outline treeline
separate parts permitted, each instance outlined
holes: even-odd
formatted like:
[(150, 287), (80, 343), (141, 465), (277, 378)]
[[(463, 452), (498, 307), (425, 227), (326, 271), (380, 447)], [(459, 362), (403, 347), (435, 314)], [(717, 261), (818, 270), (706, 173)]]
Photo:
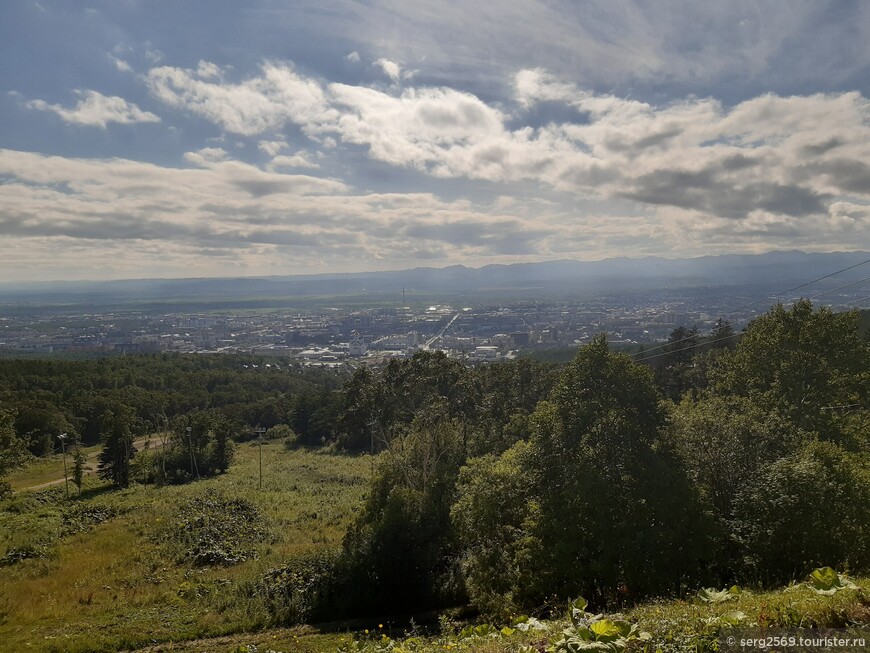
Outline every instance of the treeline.
[(210, 413), (214, 419), (225, 419), (236, 426), (236, 436), (258, 425), (268, 428), (281, 424), (292, 424), (304, 440), (316, 445), (329, 435), (339, 406), (333, 392), (340, 387), (342, 380), (336, 373), (292, 367), (286, 360), (249, 356), (164, 354), (117, 357), (86, 361), (42, 360), (0, 360), (0, 408), (13, 415), (15, 433), (32, 455), (42, 455), (59, 450), (58, 434), (65, 432), (87, 446), (103, 441), (112, 427), (106, 413), (124, 414), (129, 428), (136, 435), (167, 429), (171, 422), (198, 412)]
[[(53, 360), (0, 360), (0, 477), (29, 458), (61, 450), (60, 434), (65, 433), (64, 445), (73, 458), (72, 479), (81, 488), (86, 459), (81, 447), (101, 443), (98, 474), (118, 487), (126, 487), (134, 477), (143, 482), (176, 483), (224, 472), (233, 460), (234, 442), (255, 437), (255, 428), (266, 430), (270, 437), (282, 437), (302, 444), (319, 445), (331, 440), (341, 403), (339, 389), (343, 378), (335, 372), (305, 369), (286, 360), (250, 356), (165, 354), (117, 357), (85, 361)], [(152, 455), (136, 457), (135, 438), (154, 433), (158, 434), (159, 443)], [(0, 483), (0, 493), (8, 492), (8, 484)]]
[(470, 370), (438, 354), (421, 354), (377, 372), (359, 370), (346, 386), (337, 438), (347, 448), (382, 450), (367, 503), (348, 532), (340, 552), (324, 561), (300, 560), (293, 572), (272, 576), (294, 579), (293, 591), (265, 590), (307, 610), (278, 605), (275, 614), (317, 619), (368, 613), (385, 614), (470, 602), (489, 613), (540, 610), (580, 594), (609, 609), (644, 596), (674, 595), (698, 586), (787, 582), (823, 565), (847, 567), (854, 572), (870, 571), (870, 415), (870, 346), (859, 334), (857, 314), (816, 310), (805, 300), (789, 309), (779, 306), (754, 321), (741, 335), (685, 358), (687, 334), (676, 334), (666, 349), (668, 364), (652, 357), (639, 364), (628, 355), (612, 352), (603, 336), (579, 350), (574, 360), (562, 369), (525, 360)]

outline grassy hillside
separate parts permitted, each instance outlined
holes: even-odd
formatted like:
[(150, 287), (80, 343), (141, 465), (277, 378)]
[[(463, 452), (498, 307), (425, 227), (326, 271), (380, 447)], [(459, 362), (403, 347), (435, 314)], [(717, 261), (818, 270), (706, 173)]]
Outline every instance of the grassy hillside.
[[(645, 603), (620, 613), (603, 616), (612, 620), (623, 618), (650, 635), (648, 641), (634, 640), (628, 648), (634, 651), (673, 653), (705, 653), (718, 650), (718, 638), (727, 636), (732, 628), (850, 628), (870, 637), (870, 578), (854, 579), (857, 589), (840, 591), (831, 596), (821, 595), (806, 587), (754, 592), (743, 590), (738, 597), (718, 603), (707, 603), (695, 596), (688, 596), (683, 600), (664, 600)], [(541, 621), (527, 620), (524, 626), (518, 626), (521, 617), (508, 625), (479, 623), (469, 624), (442, 618), (440, 626), (432, 626), (430, 634), (420, 630), (409, 632), (408, 624), (395, 624), (386, 620), (364, 624), (354, 633), (323, 633), (310, 627), (294, 628), (273, 628), (255, 632), (155, 645), (141, 650), (151, 653), (200, 653), (206, 651), (219, 653), (330, 653), (355, 651), (359, 653), (529, 653), (541, 653), (564, 637), (564, 630), (572, 625), (568, 618)]]
[[(13, 478), (19, 494), (0, 505), (0, 556), (14, 557), (16, 552), (40, 556), (0, 566), (0, 651), (217, 651), (275, 651), (307, 653), (331, 653), (344, 646), (363, 651), (412, 650), (427, 653), (446, 650), (509, 653), (542, 651), (570, 624), (560, 620), (541, 622), (540, 629), (501, 631), (502, 624), (470, 632), (463, 623), (442, 619), (441, 630), (409, 638), (406, 624), (385, 619), (359, 624), (358, 632), (323, 632), (311, 627), (271, 628), (268, 612), (254, 589), (262, 575), (296, 555), (337, 545), (356, 509), (360, 506), (371, 470), (369, 457), (338, 456), (310, 450), (286, 451), (280, 443), (263, 446), (264, 489), (258, 490), (258, 451), (254, 445), (242, 445), (227, 475), (182, 486), (136, 486), (116, 492), (89, 476), (82, 496), (65, 502), (62, 484), (31, 492), (25, 488), (55, 479), (59, 460), (40, 460)], [(743, 613), (741, 625), (793, 626), (841, 626), (870, 623), (870, 579), (857, 579), (858, 588), (824, 597), (806, 588), (748, 593), (722, 603), (705, 603), (696, 598), (646, 603), (627, 610), (624, 616), (652, 636), (650, 643), (637, 642), (639, 650), (672, 652), (710, 650), (727, 613)], [(256, 556), (235, 566), (198, 568), (170, 536), (179, 507), (194, 497), (207, 496), (216, 489), (223, 497), (245, 499), (258, 509), (265, 537), (253, 546)]]
[[(120, 491), (111, 490), (94, 477), (87, 478), (83, 494), (66, 503), (62, 484), (37, 492), (22, 491), (0, 505), (0, 555), (7, 564), (0, 568), (0, 650), (67, 651), (111, 651), (161, 642), (215, 636), (258, 628), (266, 624), (267, 614), (256, 598), (250, 596), (252, 588), (267, 570), (277, 567), (294, 555), (337, 545), (362, 498), (371, 469), (368, 457), (339, 456), (304, 450), (286, 451), (280, 443), (263, 445), (264, 489), (258, 490), (258, 454), (256, 446), (240, 445), (235, 462), (226, 475), (181, 486), (136, 486)], [(257, 508), (264, 537), (254, 545), (254, 557), (232, 567), (197, 567), (187, 560), (172, 536), (174, 515), (185, 501), (204, 494), (216, 489), (225, 497), (246, 499)], [(49, 481), (57, 461), (40, 461), (14, 479), (17, 488)], [(12, 563), (12, 558), (35, 556)]]

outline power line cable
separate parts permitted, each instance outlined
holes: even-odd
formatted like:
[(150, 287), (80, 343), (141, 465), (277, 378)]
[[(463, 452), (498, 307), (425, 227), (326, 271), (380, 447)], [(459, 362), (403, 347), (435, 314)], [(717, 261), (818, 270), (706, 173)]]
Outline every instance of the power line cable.
[[(853, 304), (856, 304), (867, 301), (870, 301), (870, 295), (842, 304), (842, 306), (849, 306)], [(859, 310), (862, 308), (858, 306)]]
[[(801, 284), (792, 288), (749, 303), (721, 314), (724, 315), (731, 315), (739, 311), (757, 304), (792, 292), (858, 267), (870, 263), (870, 258), (858, 263)], [(695, 334), (670, 342), (665, 343), (641, 352), (636, 352), (633, 356), (644, 354), (661, 349), (690, 340), (698, 334)], [(855, 282), (808, 297), (808, 299), (817, 296), (831, 292), (866, 281), (870, 278), (870, 277)], [(638, 362), (646, 359), (634, 359)], [(709, 344), (709, 341), (703, 344)], [(735, 336), (727, 336), (730, 338)]]
[[(730, 335), (721, 337), (701, 343), (697, 343), (683, 348), (668, 351), (637, 359), (633, 362), (640, 362), (670, 354), (690, 350), (700, 346), (703, 346), (726, 340), (731, 340), (738, 336), (736, 334), (732, 334)], [(665, 347), (680, 341), (674, 341), (674, 343), (666, 343)], [(649, 350), (642, 352), (638, 352), (645, 354), (653, 350)]]
[(851, 286), (866, 282), (866, 281), (870, 280), (870, 277), (864, 277), (866, 278), (856, 281), (828, 290), (823, 291), (809, 296), (805, 299), (810, 299), (843, 289)]
[(870, 262), (870, 258), (858, 263), (836, 271), (810, 281), (806, 282), (795, 287), (750, 303), (732, 310), (728, 314), (732, 314), (749, 307), (767, 300), (781, 296), (795, 291), (850, 270), (864, 265)]

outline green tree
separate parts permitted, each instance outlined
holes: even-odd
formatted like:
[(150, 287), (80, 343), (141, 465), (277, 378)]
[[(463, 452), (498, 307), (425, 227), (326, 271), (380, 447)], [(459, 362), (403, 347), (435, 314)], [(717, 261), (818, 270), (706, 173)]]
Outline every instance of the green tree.
[(662, 355), (656, 359), (656, 379), (666, 395), (674, 401), (678, 401), (692, 385), (691, 378), (692, 363), (699, 344), (698, 332), (695, 327), (688, 329), (684, 327), (678, 327), (671, 332), (666, 346)]
[(13, 413), (7, 410), (0, 409), (0, 498), (11, 491), (10, 485), (2, 478), (9, 472), (19, 465), (29, 457), (27, 450), (23, 441), (17, 437), (14, 426), (15, 422)]
[(870, 397), (870, 345), (860, 338), (857, 312), (835, 313), (825, 307), (815, 311), (810, 300), (801, 300), (789, 309), (778, 305), (751, 323), (731, 354), (721, 358), (710, 371), (710, 392), (718, 396), (745, 396), (764, 410), (777, 412), (798, 429), (852, 448), (866, 447), (866, 434), (856, 433), (849, 427), (849, 416), (858, 411), (866, 413)]
[(870, 570), (870, 463), (866, 455), (850, 453), (831, 442), (811, 442), (801, 450), (769, 465), (737, 493), (731, 526), (736, 540), (741, 544), (741, 572), (769, 583), (780, 583), (805, 577), (808, 571), (821, 566), (846, 567), (859, 572)]
[(207, 474), (226, 473), (232, 461), (235, 449), (233, 435), (237, 430), (238, 426), (224, 416), (218, 416), (212, 426), (212, 438), (206, 450), (205, 465)]
[(678, 405), (672, 416), (670, 427), (673, 443), (693, 480), (709, 499), (722, 519), (729, 519), (732, 514), (733, 501), (739, 490), (755, 479), (764, 468), (783, 457), (795, 452), (811, 437), (807, 434), (797, 431), (790, 423), (774, 412), (766, 411), (742, 396), (708, 396), (696, 402), (686, 399)]
[(736, 338), (734, 330), (730, 322), (720, 317), (718, 319), (710, 336), (710, 347), (717, 349), (733, 349), (736, 344)]
[(377, 470), (365, 508), (349, 530), (344, 543), (344, 564), (347, 574), (346, 601), (358, 608), (399, 611), (411, 606), (422, 609), (452, 604), (462, 599), (450, 515), (459, 469), (464, 460), (460, 424), (447, 416), (443, 406), (420, 415), (407, 432), (391, 441), (379, 460)]
[(77, 441), (73, 454), (73, 480), (80, 495), (82, 489), (86, 460), (86, 456), (82, 448), (81, 443)]
[(501, 453), (518, 441), (529, 437), (528, 417), (535, 409), (538, 403), (548, 397), (558, 377), (556, 365), (548, 363), (542, 363), (529, 358), (521, 358), (514, 361), (480, 366), (474, 370), (472, 382), (466, 395), (474, 404), (468, 413), (472, 421), (469, 450), (469, 455), (481, 455), (487, 453)]
[(461, 470), (456, 501), (452, 507), (451, 513), (462, 548), (461, 565), (469, 598), (483, 613), (506, 618), (517, 606), (534, 605), (536, 584), (532, 566), (523, 563), (530, 540), (528, 532), (535, 522), (537, 504), (532, 494), (531, 455), (529, 442), (520, 441), (501, 455), (488, 455), (473, 459)]
[(450, 416), (458, 418), (465, 434), (466, 420), (473, 404), (468, 385), (468, 371), (461, 362), (448, 358), (443, 352), (419, 352), (409, 359), (391, 361), (381, 373), (357, 371), (345, 389), (343, 414), (340, 421), (341, 442), (349, 447), (381, 450), (408, 428), (418, 414), (432, 404), (446, 400)]
[[(472, 570), (470, 588), (483, 605), (497, 603), (499, 594), (526, 608), (541, 604), (554, 596), (565, 599), (581, 594), (602, 603), (678, 589), (684, 582), (696, 581), (705, 560), (709, 529), (682, 465), (663, 437), (666, 414), (649, 369), (635, 364), (628, 356), (611, 352), (603, 336), (581, 350), (565, 370), (549, 401), (540, 404), (532, 417), (531, 441), (514, 445), (497, 463), (479, 464), (464, 474), (453, 516), (460, 528), (466, 569)], [(515, 469), (524, 480), (526, 498), (510, 510), (490, 505), (503, 500), (491, 494), (490, 486), (513, 474)], [(497, 515), (501, 526), (488, 525), (487, 533), (500, 533), (499, 553), (471, 533), (471, 522), (482, 514)], [(515, 579), (505, 593), (504, 578)]]
[(104, 440), (104, 446), (99, 456), (98, 463), (98, 475), (102, 478), (110, 481), (117, 487), (128, 487), (130, 482), (130, 461), (136, 452), (133, 446), (133, 434), (135, 426), (135, 413), (129, 406), (119, 405), (112, 410), (108, 410), (104, 413), (100, 421)]
[(29, 451), (38, 456), (49, 454), (53, 452), (58, 434), (64, 432), (75, 433), (74, 429), (64, 412), (53, 403), (42, 400), (27, 400), (17, 403), (17, 413), (15, 419), (15, 428), (20, 438), (25, 441)]

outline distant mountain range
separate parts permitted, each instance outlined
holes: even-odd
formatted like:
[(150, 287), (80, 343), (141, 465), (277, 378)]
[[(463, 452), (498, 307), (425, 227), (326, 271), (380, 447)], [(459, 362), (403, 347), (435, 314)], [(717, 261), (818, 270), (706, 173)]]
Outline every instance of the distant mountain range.
[[(362, 294), (399, 296), (404, 288), (408, 294), (477, 296), (492, 293), (502, 296), (514, 292), (523, 297), (563, 296), (568, 293), (588, 293), (686, 287), (762, 285), (786, 289), (870, 259), (869, 252), (808, 253), (800, 251), (783, 251), (752, 255), (722, 255), (683, 259), (668, 259), (659, 257), (615, 258), (589, 262), (568, 260), (504, 265), (488, 265), (475, 269), (459, 265), (442, 268), (417, 268), (399, 271), (229, 278), (149, 279), (136, 280), (11, 283), (0, 284), (0, 303), (14, 305), (167, 301), (199, 301), (235, 298), (257, 298), (335, 296)], [(839, 274), (831, 283), (843, 284), (870, 276), (869, 264)]]

